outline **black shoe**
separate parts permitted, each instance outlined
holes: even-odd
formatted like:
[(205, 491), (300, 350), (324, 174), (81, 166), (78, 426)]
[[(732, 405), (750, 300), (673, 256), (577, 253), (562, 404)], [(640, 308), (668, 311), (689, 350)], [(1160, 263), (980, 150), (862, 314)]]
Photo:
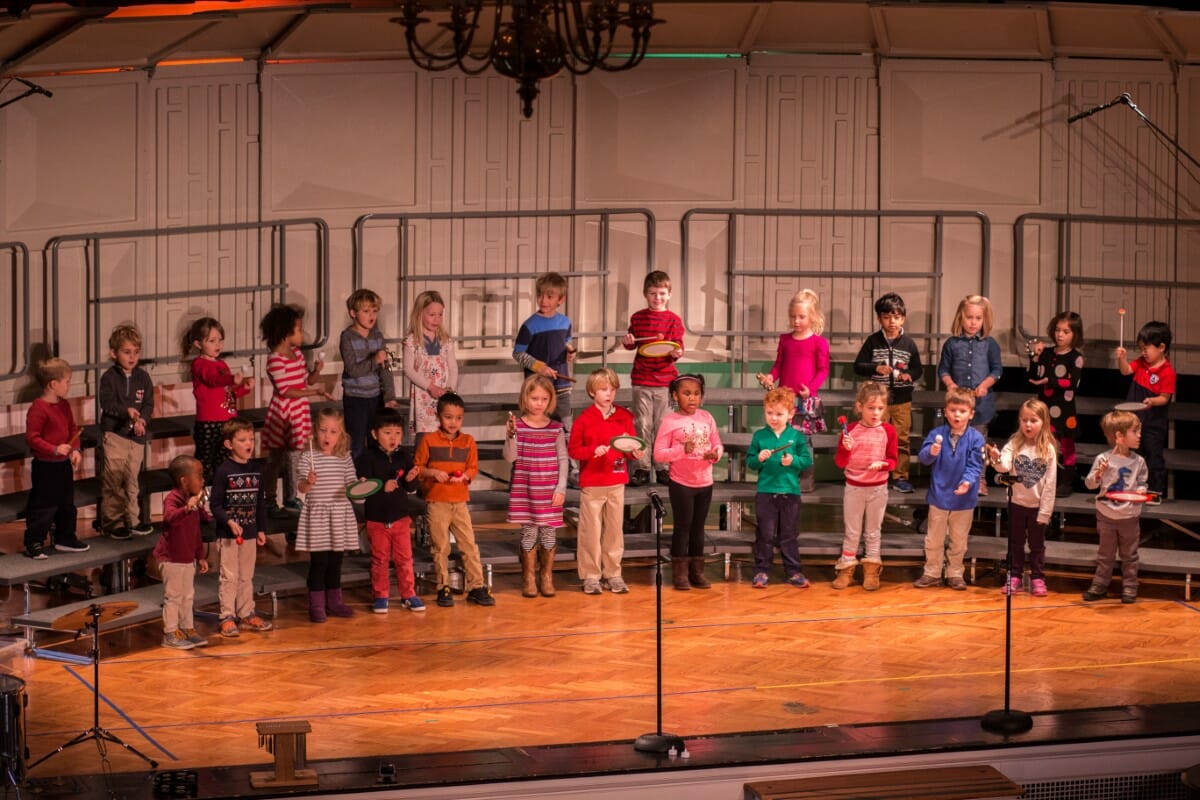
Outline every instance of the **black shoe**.
[(449, 586), (443, 586), (438, 589), (436, 597), (436, 604), (441, 607), (452, 607), (454, 604), (454, 600)]
[(1131, 604), (1136, 603), (1137, 599), (1136, 594), (1128, 593), (1123, 593), (1120, 601), (1124, 604)]
[(661, 485), (668, 486), (670, 482), (669, 477), (669, 470), (658, 470), (656, 473), (656, 482)]
[(1082, 594), (1082, 599), (1086, 602), (1093, 602), (1106, 599), (1107, 595), (1107, 591), (1098, 590), (1094, 587), (1091, 587)]
[(643, 486), (649, 483), (650, 477), (649, 471), (640, 469), (634, 472), (629, 482), (630, 486), (638, 487)]
[(59, 551), (70, 552), (84, 552), (90, 550), (90, 545), (81, 541), (77, 537), (70, 540), (55, 543), (55, 549)]
[(132, 534), (128, 528), (121, 527), (103, 531), (104, 535), (115, 540), (127, 540), (132, 538)]
[(149, 523), (143, 522), (129, 528), (129, 532), (134, 535), (141, 536), (146, 536), (154, 534), (154, 527)]
[(46, 560), (48, 557), (41, 542), (35, 542), (28, 545), (25, 549), (25, 555), (29, 558), (36, 560)]
[(482, 606), (491, 606), (495, 605), (495, 599), (486, 587), (481, 586), (467, 592), (467, 601)]

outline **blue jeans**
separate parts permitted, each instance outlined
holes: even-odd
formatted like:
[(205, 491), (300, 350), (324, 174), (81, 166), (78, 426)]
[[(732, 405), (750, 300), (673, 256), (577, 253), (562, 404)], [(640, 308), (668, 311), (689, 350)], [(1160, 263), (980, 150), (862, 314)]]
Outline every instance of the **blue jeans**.
[(802, 572), (798, 541), (798, 529), (801, 499), (799, 494), (772, 494), (759, 492), (755, 496), (755, 505), (757, 520), (757, 532), (755, 542), (755, 572), (767, 573), (772, 565), (774, 549), (777, 545), (788, 577)]
[(383, 405), (382, 394), (374, 397), (366, 398), (343, 396), (343, 405), (346, 429), (350, 440), (352, 457), (357, 460), (367, 446), (367, 438), (373, 425), (376, 413)]

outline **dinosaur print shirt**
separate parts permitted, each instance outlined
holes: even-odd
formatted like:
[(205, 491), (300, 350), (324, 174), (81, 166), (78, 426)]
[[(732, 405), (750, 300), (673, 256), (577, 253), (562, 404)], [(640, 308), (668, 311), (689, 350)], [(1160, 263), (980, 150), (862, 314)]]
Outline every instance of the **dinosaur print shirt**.
[[(1146, 491), (1148, 476), (1148, 470), (1145, 460), (1135, 453), (1131, 452), (1127, 455), (1118, 455), (1115, 450), (1108, 450), (1096, 458), (1084, 484), (1090, 489), (1099, 489), (1096, 503), (1097, 513), (1111, 519), (1128, 519), (1140, 516), (1142, 509), (1142, 503), (1113, 501), (1106, 498), (1105, 493), (1116, 491)], [(1105, 468), (1102, 472), (1098, 468), (1101, 463), (1105, 463)]]

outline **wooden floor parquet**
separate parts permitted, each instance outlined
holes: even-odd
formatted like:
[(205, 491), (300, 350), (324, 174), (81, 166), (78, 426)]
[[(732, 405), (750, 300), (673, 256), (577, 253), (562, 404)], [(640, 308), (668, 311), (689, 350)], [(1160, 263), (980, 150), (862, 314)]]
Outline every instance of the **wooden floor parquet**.
[[(286, 598), (277, 631), (229, 640), (212, 634), (210, 647), (182, 653), (163, 649), (155, 624), (103, 636), (101, 724), (167, 767), (265, 763), (271, 758), (257, 747), (255, 721), (296, 717), (311, 720), (310, 759), (626, 739), (654, 729), (654, 598), (650, 569), (630, 568), (631, 595), (587, 597), (560, 571), (561, 594), (553, 599), (521, 599), (513, 575), (497, 575), (497, 606), (485, 609), (464, 604), (415, 615), (395, 608), (387, 615), (370, 614), (366, 589), (351, 590), (359, 615), (314, 626), (305, 621), (305, 598)], [(665, 728), (686, 735), (979, 715), (1002, 704), (1004, 598), (992, 584), (963, 591), (912, 589), (915, 571), (894, 569), (879, 592), (834, 591), (818, 569), (812, 589), (800, 591), (780, 582), (758, 592), (744, 578), (686, 594), (665, 590)], [(1014, 706), (1033, 711), (1200, 700), (1200, 607), (1175, 600), (1177, 590), (1165, 589), (1132, 605), (1080, 602), (1081, 581), (1063, 579), (1046, 599), (1014, 598)], [(28, 682), (27, 741), (35, 760), (91, 724), (91, 668), (18, 657), (7, 667)], [(89, 744), (58, 754), (32, 772), (33, 777), (100, 772), (99, 756)], [(110, 753), (115, 771), (141, 769), (141, 763), (123, 751)], [(65, 643), (60, 649), (82, 653), (84, 643)]]

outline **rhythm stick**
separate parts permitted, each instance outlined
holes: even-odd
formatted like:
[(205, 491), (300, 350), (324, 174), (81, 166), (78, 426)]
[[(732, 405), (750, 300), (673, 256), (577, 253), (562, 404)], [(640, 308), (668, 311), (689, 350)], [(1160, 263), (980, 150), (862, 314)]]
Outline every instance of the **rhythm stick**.
[(67, 443), (68, 445), (72, 445), (78, 440), (81, 434), (81, 428), (77, 428), (74, 434), (70, 438)]
[(843, 415), (839, 415), (837, 419), (838, 424), (841, 426), (843, 436), (848, 436), (848, 431), (847, 418)]
[(1124, 350), (1124, 322), (1126, 311), (1124, 307), (1118, 308), (1119, 322), (1119, 346)]
[(793, 442), (788, 442), (773, 449), (769, 450), (769, 454), (772, 455), (783, 450), (793, 446)]
[(648, 336), (638, 337), (633, 340), (636, 342), (641, 342), (660, 341), (662, 336), (654, 335), (652, 336)]

